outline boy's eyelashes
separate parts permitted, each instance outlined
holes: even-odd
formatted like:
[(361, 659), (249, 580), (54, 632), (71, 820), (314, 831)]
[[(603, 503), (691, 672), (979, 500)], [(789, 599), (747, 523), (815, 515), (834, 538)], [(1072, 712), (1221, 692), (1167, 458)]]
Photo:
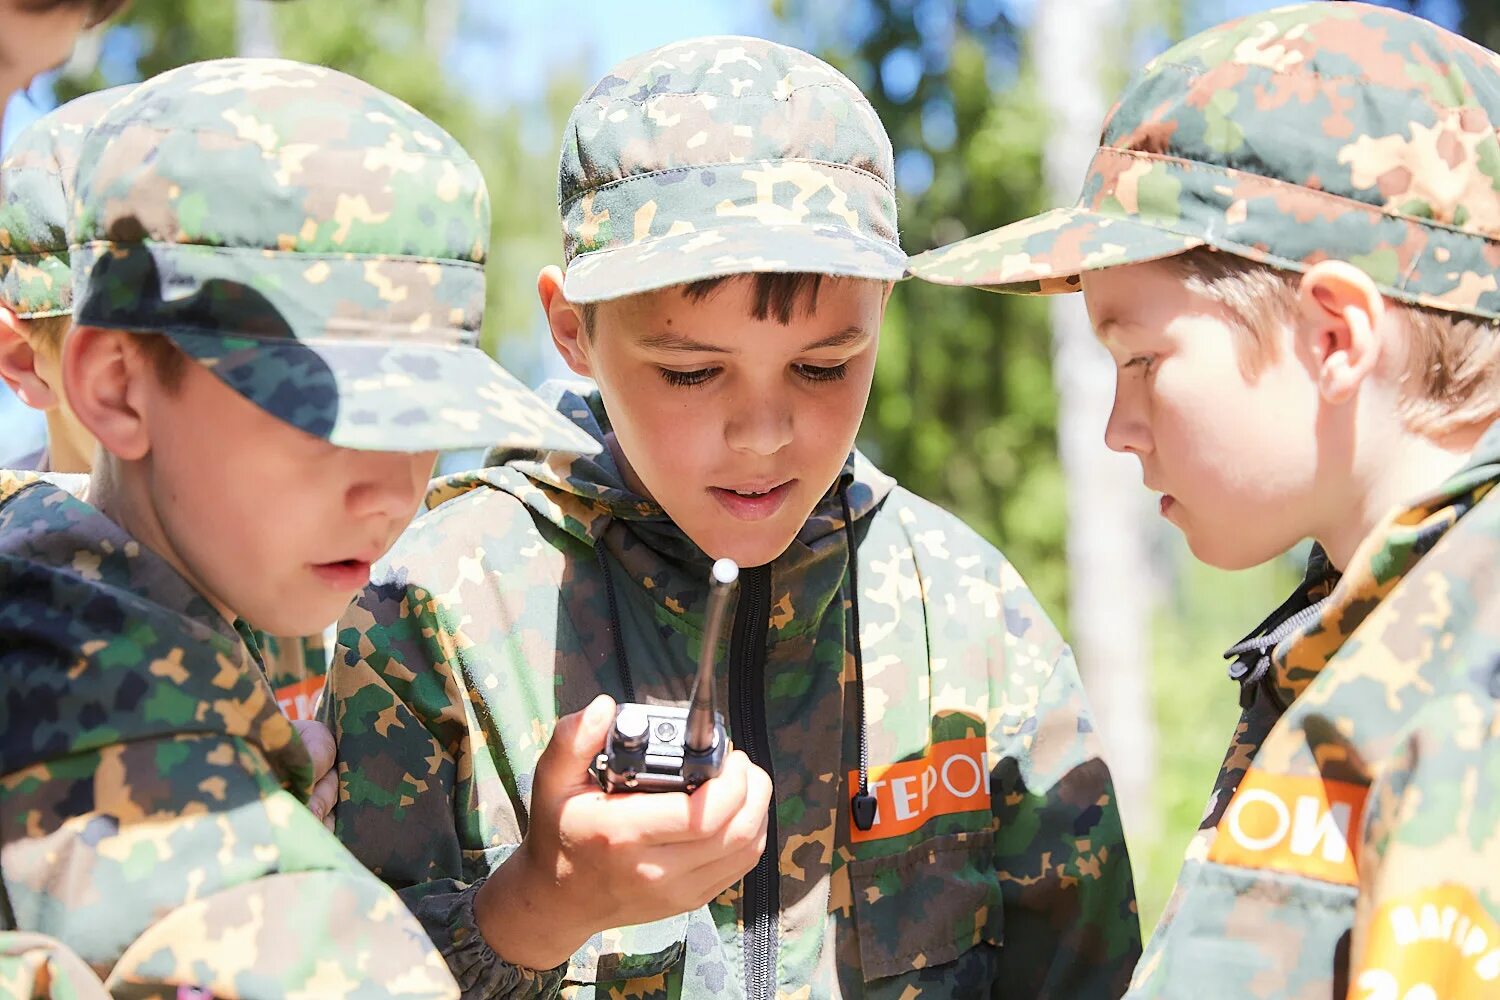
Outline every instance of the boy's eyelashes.
[[(716, 367), (710, 367), (685, 371), (657, 366), (659, 373), (668, 384), (679, 387), (695, 387), (704, 385), (717, 376), (723, 369)], [(847, 376), (850, 362), (846, 361), (833, 365), (821, 365), (797, 364), (790, 366), (798, 376), (807, 381), (817, 383), (839, 381)]]
[(818, 382), (828, 382), (841, 380), (847, 375), (850, 363), (846, 361), (833, 365), (817, 365), (801, 364), (793, 366), (799, 375), (809, 381)]
[(720, 371), (716, 368), (708, 368), (686, 371), (658, 367), (658, 370), (662, 377), (671, 385), (681, 387), (692, 387), (704, 385)]
[(1158, 357), (1153, 354), (1140, 354), (1132, 357), (1122, 366), (1122, 370), (1135, 370), (1148, 374), (1154, 367)]

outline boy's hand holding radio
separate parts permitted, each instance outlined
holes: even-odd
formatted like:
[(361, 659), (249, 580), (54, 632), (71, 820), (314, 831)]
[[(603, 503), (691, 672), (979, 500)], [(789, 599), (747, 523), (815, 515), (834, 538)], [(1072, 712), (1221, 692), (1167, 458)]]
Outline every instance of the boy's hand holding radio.
[[(476, 917), (487, 942), (507, 961), (537, 970), (561, 965), (597, 931), (665, 918), (701, 907), (752, 869), (764, 849), (772, 788), (769, 776), (739, 751), (730, 751), (712, 702), (712, 658), (723, 613), (728, 584), (717, 578), (705, 627), (704, 644), (709, 676), (705, 683), (701, 669), (679, 743), (684, 749), (683, 788), (697, 786), (694, 792), (664, 791), (660, 794), (608, 794), (600, 786), (611, 771), (600, 747), (618, 745), (615, 701), (603, 694), (582, 711), (561, 718), (536, 767), (528, 828), (518, 851), (490, 876), (476, 900)], [(721, 769), (707, 781), (703, 770), (721, 760)], [(621, 706), (629, 729), (631, 706)], [(696, 752), (693, 744), (718, 743)]]

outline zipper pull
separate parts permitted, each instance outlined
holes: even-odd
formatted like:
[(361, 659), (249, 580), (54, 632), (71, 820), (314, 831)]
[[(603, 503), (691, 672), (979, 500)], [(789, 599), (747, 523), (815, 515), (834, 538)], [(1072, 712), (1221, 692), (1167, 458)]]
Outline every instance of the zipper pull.
[(861, 832), (867, 832), (871, 830), (874, 824), (877, 807), (877, 799), (866, 791), (855, 792), (851, 799), (851, 811), (854, 824)]

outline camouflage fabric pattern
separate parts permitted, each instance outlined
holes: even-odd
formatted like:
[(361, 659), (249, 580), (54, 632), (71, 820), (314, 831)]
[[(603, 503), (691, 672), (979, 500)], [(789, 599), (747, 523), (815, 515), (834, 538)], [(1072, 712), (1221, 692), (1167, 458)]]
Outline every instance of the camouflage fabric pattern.
[(1500, 770), (1500, 489), (1500, 429), (1497, 424), (1480, 444), (1469, 466), (1425, 499), (1393, 515), (1363, 543), (1317, 615), (1277, 646), (1272, 657), (1275, 689), (1290, 706), (1260, 742), (1225, 763), (1244, 769), (1231, 802), (1191, 851), (1174, 896), (1172, 918), (1155, 934), (1132, 983), (1131, 998), (1194, 995), (1211, 976), (1218, 997), (1489, 997), (1500, 991), (1500, 818), (1493, 779)]
[(307, 750), (279, 709), (249, 646), (178, 574), (75, 495), (85, 478), (0, 475), (0, 667), (5, 695), (0, 716), (0, 871), (16, 930), (50, 937), (79, 956), (117, 997), (177, 997), (178, 987), (199, 988), (216, 997), (454, 997), (458, 991), (441, 958), (397, 896), (359, 865), (304, 805), (314, 776)]
[(858, 88), (833, 67), (800, 50), (755, 38), (723, 36), (690, 39), (658, 48), (620, 63), (595, 84), (576, 105), (565, 130), (559, 172), (559, 201), (567, 266), (564, 293), (574, 302), (599, 301), (722, 275), (772, 271), (821, 273), (893, 281), (905, 276), (906, 257), (899, 247), (892, 147), (879, 118)]
[[(882, 814), (869, 838), (855, 839), (848, 803), (859, 758), (859, 716), (854, 697), (847, 539), (837, 492), (824, 499), (788, 551), (769, 566), (765, 687), (740, 696), (763, 700), (774, 777), (781, 911), (774, 995), (788, 997), (1118, 996), (1139, 953), (1139, 919), (1114, 794), (1070, 653), (1009, 563), (954, 518), (903, 490), (856, 455), (842, 475), (858, 540), (861, 634), (872, 782)], [(656, 505), (628, 491), (609, 457), (522, 459), (434, 482), (426, 514), (377, 568), (372, 584), (343, 620), (324, 705), (341, 747), (337, 832), (353, 853), (399, 890), (448, 951), (472, 962), (498, 960), (448, 943), (468, 893), (521, 843), (535, 764), (559, 715), (581, 709), (600, 692), (625, 697), (612, 635), (620, 628), (638, 702), (686, 704), (700, 641), (709, 561)], [(738, 883), (707, 907), (676, 918), (602, 933), (571, 959), (562, 978), (564, 997), (745, 997), (744, 893)], [(562, 391), (557, 406), (601, 440), (609, 427), (598, 396)], [(736, 683), (728, 666), (718, 676), (720, 705), (732, 721)], [(619, 619), (613, 619), (596, 545), (611, 562)], [(740, 602), (757, 571), (742, 571)]]
[(67, 224), (79, 154), (88, 131), (111, 105), (135, 86), (127, 85), (82, 96), (42, 116), (15, 136), (0, 167), (0, 299), (21, 318), (30, 319), (70, 315), (73, 307)]
[(322, 691), (333, 652), (334, 629), (330, 628), (323, 633), (302, 637), (257, 635), (266, 675), (278, 705), (288, 718), (296, 720), (312, 719)]
[(243, 396), (288, 423), (337, 445), (359, 449), (421, 451), (512, 442), (518, 447), (591, 448), (476, 346), (484, 303), (490, 203), (478, 167), (458, 143), (418, 112), (366, 83), (325, 68), (271, 59), (226, 59), (183, 66), (140, 85), (99, 121), (81, 151), (70, 235), (78, 324), (164, 334)]
[(1252, 15), (1209, 29), (1169, 49), (1135, 75), (1109, 117), (1076, 207), (1054, 211), (914, 257), (911, 272), (934, 282), (1043, 294), (1078, 290), (1079, 272), (1159, 258), (1204, 245), (1285, 269), (1300, 270), (1330, 256), (1357, 265), (1394, 299), (1481, 317), (1500, 318), (1500, 143), (1500, 57), (1417, 17), (1381, 7), (1345, 2), (1307, 3)]
[(109, 996), (103, 984), (88, 966), (73, 952), (55, 940), (42, 935), (23, 932), (0, 931), (0, 995), (17, 1000), (108, 1000)]

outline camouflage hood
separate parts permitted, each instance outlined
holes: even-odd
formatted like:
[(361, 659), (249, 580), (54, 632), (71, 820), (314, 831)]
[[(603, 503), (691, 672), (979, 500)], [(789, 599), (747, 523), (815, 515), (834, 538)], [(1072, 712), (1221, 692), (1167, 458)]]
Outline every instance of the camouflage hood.
[[(581, 458), (571, 452), (534, 453), (495, 448), (486, 458), (484, 469), (439, 479), (430, 487), (426, 505), (430, 508), (485, 483), (513, 495), (538, 516), (591, 547), (598, 542), (611, 522), (622, 522), (650, 548), (678, 562), (702, 568), (704, 577), (710, 560), (673, 522), (660, 505), (631, 491), (608, 449), (603, 446), (612, 428), (598, 391), (585, 383), (560, 381), (543, 384), (537, 394), (602, 447), (597, 455)], [(844, 530), (839, 492), (846, 492), (855, 522), (871, 512), (896, 484), (856, 450), (847, 460), (838, 481), (822, 499), (797, 536), (788, 555), (814, 546), (822, 539)]]
[[(229, 733), (259, 746), (285, 786), (304, 799), (310, 787), (311, 769), (307, 751), (282, 713), (244, 638), (168, 564), (138, 543), (101, 512), (79, 498), (87, 484), (87, 476), (0, 473), (0, 649), (6, 650), (4, 682), (9, 723), (0, 758), (0, 774), (129, 741), (194, 733)], [(46, 668), (71, 663), (69, 670)]]

